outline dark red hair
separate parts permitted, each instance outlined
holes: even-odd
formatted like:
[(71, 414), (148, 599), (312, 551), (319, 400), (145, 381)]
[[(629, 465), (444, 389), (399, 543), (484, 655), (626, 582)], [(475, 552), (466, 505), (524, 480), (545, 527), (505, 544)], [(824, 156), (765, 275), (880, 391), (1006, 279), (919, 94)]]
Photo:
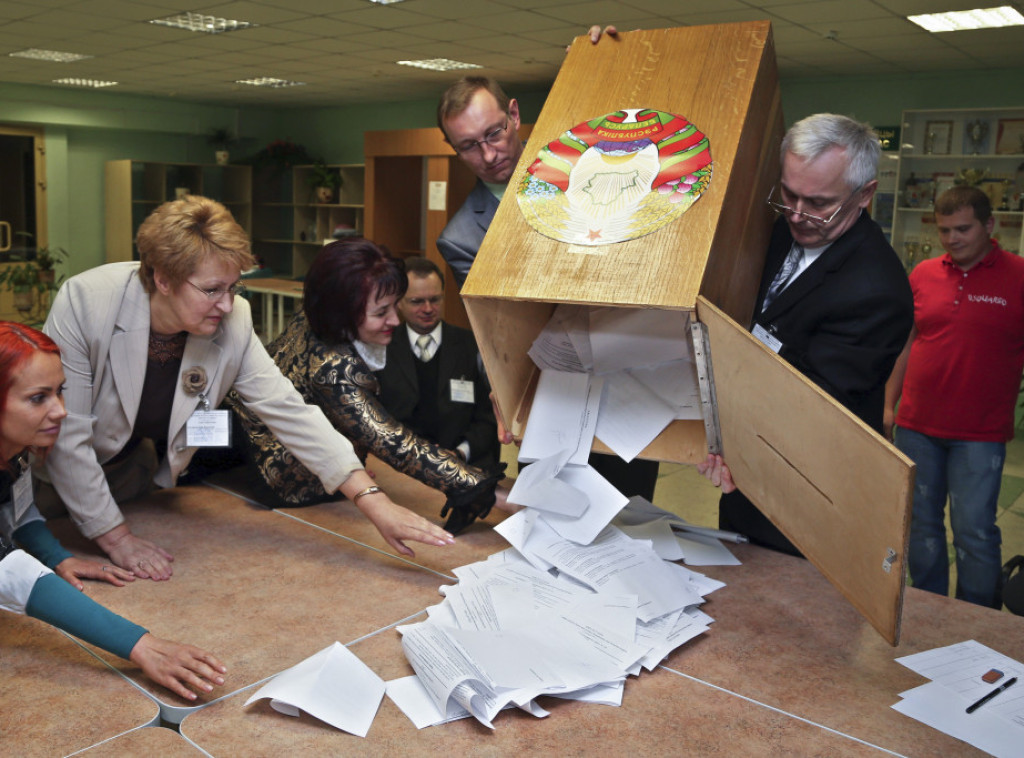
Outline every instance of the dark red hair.
[(402, 261), (392, 256), (389, 251), (364, 238), (348, 238), (327, 244), (316, 257), (305, 277), (303, 307), (313, 333), (323, 341), (338, 344), (357, 339), (358, 327), (365, 321), (367, 304), (374, 295), (378, 298), (393, 295), (400, 299), (405, 294), (408, 284)]
[[(8, 396), (16, 374), (36, 351), (60, 356), (59, 348), (49, 336), (34, 328), (18, 323), (0, 320), (0, 416), (5, 412)], [(7, 460), (0, 460), (0, 469), (6, 469), (8, 464)]]

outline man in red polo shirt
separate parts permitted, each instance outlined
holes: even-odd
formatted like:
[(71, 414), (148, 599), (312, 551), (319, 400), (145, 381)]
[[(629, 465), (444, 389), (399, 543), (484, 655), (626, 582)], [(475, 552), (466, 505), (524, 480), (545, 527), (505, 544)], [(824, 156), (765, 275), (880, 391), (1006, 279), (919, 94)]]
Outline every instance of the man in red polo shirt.
[(910, 274), (915, 313), (914, 327), (886, 388), (885, 432), (891, 431), (897, 401), (895, 443), (917, 466), (908, 561), (913, 586), (947, 595), (950, 574), (943, 514), (948, 493), (957, 567), (956, 597), (985, 606), (998, 606), (1001, 565), (1001, 534), (995, 522), (1006, 441), (1013, 437), (1015, 408), (1024, 362), (1024, 259), (1001, 249), (991, 237), (994, 221), (988, 196), (975, 187), (958, 186), (942, 194), (935, 203), (935, 219), (945, 256), (921, 262)]

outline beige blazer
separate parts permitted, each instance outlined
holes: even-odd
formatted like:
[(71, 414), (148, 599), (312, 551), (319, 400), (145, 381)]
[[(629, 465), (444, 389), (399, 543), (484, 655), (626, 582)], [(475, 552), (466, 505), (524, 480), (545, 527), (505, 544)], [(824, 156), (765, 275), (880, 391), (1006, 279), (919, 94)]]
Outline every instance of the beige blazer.
[[(84, 535), (91, 538), (105, 533), (125, 520), (111, 494), (101, 466), (120, 452), (129, 441), (140, 404), (147, 364), (150, 323), (150, 301), (137, 274), (138, 262), (108, 264), (77, 275), (64, 284), (56, 296), (43, 330), (60, 346), (66, 377), (65, 397), (68, 414), (56, 444), (46, 461), (46, 473)], [(253, 331), (248, 301), (236, 296), (233, 309), (212, 336), (189, 335), (181, 364), (182, 372), (198, 365), (206, 371), (209, 406), (214, 409), (232, 388), (305, 466), (317, 475), (328, 492), (335, 492), (354, 470), (363, 468), (349, 441), (337, 432), (317, 406), (308, 406), (271, 359)], [(154, 476), (157, 485), (173, 486), (179, 474), (185, 469), (197, 449), (186, 444), (186, 420), (200, 405), (199, 398), (185, 394), (179, 381), (175, 391), (169, 426), (167, 456)]]

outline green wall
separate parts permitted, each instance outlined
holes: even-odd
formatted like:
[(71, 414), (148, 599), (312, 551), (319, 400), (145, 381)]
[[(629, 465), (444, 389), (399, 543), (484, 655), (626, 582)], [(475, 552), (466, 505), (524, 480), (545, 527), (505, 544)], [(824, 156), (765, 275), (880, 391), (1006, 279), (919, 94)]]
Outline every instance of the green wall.
[[(434, 126), (436, 104), (444, 83), (421, 98), (401, 103), (297, 109), (231, 108), (163, 99), (1, 83), (2, 123), (43, 125), (46, 131), (49, 234), (50, 244), (64, 247), (73, 253), (66, 270), (70, 275), (104, 262), (103, 166), (108, 159), (126, 159), (212, 163), (212, 149), (205, 141), (209, 130), (226, 126), (242, 138), (232, 149), (233, 158), (250, 155), (275, 138), (289, 138), (332, 163), (361, 163), (363, 131)], [(781, 81), (782, 101), (787, 124), (817, 111), (841, 112), (880, 125), (898, 125), (903, 109), (1024, 106), (1024, 84), (1020, 71), (1004, 69), (896, 76), (855, 76)], [(533, 122), (539, 114), (546, 92), (511, 92), (519, 101), (524, 122)]]

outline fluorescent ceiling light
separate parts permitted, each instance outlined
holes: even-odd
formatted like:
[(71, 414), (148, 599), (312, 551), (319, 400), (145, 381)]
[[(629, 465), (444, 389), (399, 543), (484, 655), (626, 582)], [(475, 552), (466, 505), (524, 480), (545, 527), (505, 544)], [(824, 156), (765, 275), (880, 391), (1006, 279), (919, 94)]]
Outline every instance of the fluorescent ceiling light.
[(24, 50), (10, 53), (9, 57), (17, 57), (63, 63), (73, 62), (93, 57), (94, 56), (32, 48)]
[(371, 3), (383, 5), (388, 5), (404, 1), (402, 0), (369, 0)]
[(101, 88), (118, 85), (117, 81), (104, 81), (91, 79), (71, 78), (54, 79), (52, 83), (70, 86), (90, 88)]
[(396, 61), (397, 64), (436, 71), (448, 71), (460, 69), (468, 69), (481, 68), (479, 64), (466, 63), (443, 58), (434, 58), (436, 59), (414, 60), (404, 60)]
[(257, 77), (250, 79), (235, 80), (235, 84), (242, 84), (259, 87), (280, 88), (299, 86), (305, 86), (305, 82), (292, 81), (269, 77)]
[(1024, 25), (1024, 17), (1014, 8), (1009, 5), (996, 8), (979, 9), (907, 16), (909, 20), (930, 32), (944, 32)]
[(148, 23), (202, 33), (217, 34), (255, 27), (259, 25), (250, 22), (227, 19), (198, 13), (188, 12), (177, 15), (149, 20)]

